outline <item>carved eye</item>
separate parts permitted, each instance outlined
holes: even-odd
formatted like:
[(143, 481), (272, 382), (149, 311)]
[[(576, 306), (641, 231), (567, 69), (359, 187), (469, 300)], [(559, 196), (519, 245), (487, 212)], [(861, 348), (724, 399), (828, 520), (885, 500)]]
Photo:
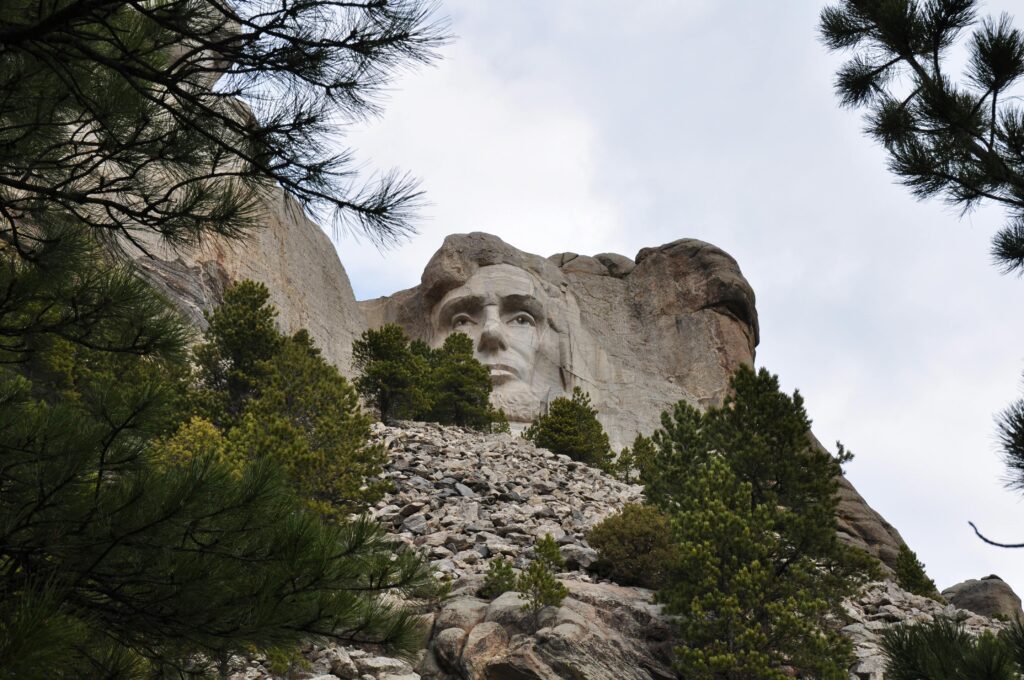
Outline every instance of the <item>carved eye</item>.
[(535, 326), (535, 319), (529, 314), (524, 312), (517, 313), (509, 319), (508, 324), (515, 326)]
[(466, 328), (475, 323), (469, 315), (463, 314), (457, 314), (452, 319), (451, 326), (456, 329)]

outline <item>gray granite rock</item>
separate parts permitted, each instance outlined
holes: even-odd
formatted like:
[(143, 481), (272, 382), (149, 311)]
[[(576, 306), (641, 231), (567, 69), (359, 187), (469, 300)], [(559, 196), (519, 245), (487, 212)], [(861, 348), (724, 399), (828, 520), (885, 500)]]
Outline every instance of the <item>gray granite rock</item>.
[(350, 374), (351, 344), (366, 328), (365, 320), (357, 306), (350, 282), (328, 235), (305, 215), (301, 206), (278, 187), (268, 189), (260, 206), (263, 213), (257, 228), (244, 240), (236, 241), (208, 238), (198, 247), (174, 251), (161, 242), (157, 235), (142, 229), (134, 234), (147, 251), (129, 248), (139, 269), (181, 309), (197, 328), (205, 328), (204, 313), (221, 302), (224, 290), (229, 283), (249, 278), (265, 283), (270, 291), (270, 300), (279, 310), (277, 321), (283, 332), (290, 334), (302, 328), (307, 329), (327, 360), (339, 367), (343, 373)]
[[(702, 406), (720, 403), (727, 389), (729, 375), (742, 363), (752, 364), (759, 334), (753, 294), (734, 260), (719, 248), (687, 238), (640, 252), (635, 261), (608, 253), (595, 258), (566, 252), (545, 259), (519, 250), (490, 234), (478, 233), (449, 235), (424, 270), (420, 286), (386, 297), (358, 303), (372, 328), (392, 321), (403, 326), (411, 336), (439, 346), (450, 332), (466, 332), (477, 342), (477, 358), (494, 368), (495, 389), (491, 398), (515, 422), (527, 423), (555, 397), (571, 393), (576, 385), (589, 392), (616, 449), (631, 441), (636, 432), (649, 433), (658, 426), (661, 410), (681, 399)], [(486, 318), (491, 297), (504, 311), (493, 319)], [(476, 307), (467, 307), (467, 300), (478, 300)], [(501, 334), (502, 342), (487, 341)]]
[(1010, 620), (1024, 618), (1021, 601), (1012, 588), (996, 575), (992, 575), (979, 579), (971, 579), (942, 590), (942, 596), (955, 606), (988, 617), (1000, 617)]

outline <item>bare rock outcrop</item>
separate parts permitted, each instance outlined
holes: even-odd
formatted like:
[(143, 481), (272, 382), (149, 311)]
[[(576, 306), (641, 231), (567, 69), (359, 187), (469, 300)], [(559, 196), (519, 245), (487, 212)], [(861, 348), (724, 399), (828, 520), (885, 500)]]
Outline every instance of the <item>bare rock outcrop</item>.
[(867, 552), (880, 560), (888, 572), (894, 573), (897, 557), (901, 548), (905, 543), (902, 537), (894, 527), (869, 505), (846, 478), (842, 477), (839, 481), (837, 516), (838, 532), (841, 539), (850, 544)]
[(224, 289), (229, 283), (251, 278), (266, 284), (270, 292), (270, 300), (279, 310), (278, 322), (283, 332), (291, 333), (303, 328), (309, 331), (326, 358), (346, 374), (350, 373), (351, 344), (365, 329), (365, 321), (358, 309), (349, 279), (328, 236), (306, 216), (298, 203), (278, 188), (268, 192), (263, 204), (263, 220), (244, 240), (207, 239), (202, 245), (190, 250), (174, 251), (146, 232), (138, 236), (146, 252), (130, 248), (138, 268), (181, 309), (198, 329), (205, 328), (204, 313), (221, 302)]
[(1009, 585), (996, 575), (990, 575), (981, 579), (971, 579), (952, 586), (942, 591), (942, 596), (955, 606), (983, 616), (1004, 618), (1008, 620), (1024, 619), (1020, 597), (1015, 593)]
[(681, 399), (702, 407), (719, 403), (725, 394), (730, 374), (741, 364), (752, 364), (759, 333), (753, 292), (731, 256), (709, 244), (688, 238), (640, 251), (635, 260), (609, 253), (591, 257), (566, 252), (546, 258), (520, 251), (488, 233), (451, 234), (425, 268), (420, 286), (385, 297), (359, 303), (371, 328), (392, 322), (402, 325), (410, 335), (437, 347), (451, 332), (467, 332), (477, 343), (477, 357), (491, 368), (495, 386), (493, 399), (514, 422), (530, 422), (553, 398), (568, 394), (578, 385), (588, 392), (616, 449), (630, 442), (636, 433), (649, 433), (658, 426), (661, 410)]
[(976, 636), (986, 631), (997, 633), (1006, 625), (1002, 622), (978, 614), (954, 604), (946, 604), (907, 592), (891, 581), (886, 581), (867, 585), (858, 596), (844, 603), (845, 614), (849, 622), (841, 631), (852, 641), (857, 660), (851, 668), (850, 680), (885, 680), (885, 659), (881, 649), (881, 637), (887, 629), (895, 625), (912, 625), (931, 622), (938, 618), (950, 619), (961, 623), (968, 634)]

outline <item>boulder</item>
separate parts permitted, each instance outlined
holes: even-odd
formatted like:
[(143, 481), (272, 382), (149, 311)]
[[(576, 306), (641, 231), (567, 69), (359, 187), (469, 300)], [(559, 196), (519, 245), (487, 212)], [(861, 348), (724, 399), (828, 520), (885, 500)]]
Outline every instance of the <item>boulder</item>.
[(447, 601), (435, 619), (435, 625), (438, 629), (459, 628), (467, 632), (479, 623), (483, 621), (490, 605), (486, 601), (473, 597), (457, 597)]
[(452, 672), (458, 672), (458, 667), (467, 635), (466, 631), (461, 628), (446, 628), (434, 635), (431, 641), (431, 649), (434, 657), (442, 669)]
[(942, 590), (942, 596), (955, 606), (988, 617), (997, 617), (1013, 620), (1024, 617), (1021, 600), (1014, 592), (1011, 587), (996, 575), (992, 575), (979, 579), (971, 579)]
[(617, 278), (622, 278), (630, 274), (635, 267), (635, 262), (629, 258), (625, 256), (613, 253), (603, 253), (594, 256), (594, 258), (603, 264), (607, 269), (610, 275)]
[[(522, 600), (514, 593), (507, 593), (492, 603), (485, 622), (475, 625), (465, 640), (460, 661), (457, 665), (448, 660), (464, 634), (461, 628), (441, 631), (431, 643), (434, 655), (449, 672), (467, 680), (486, 678), (490, 680), (554, 680), (564, 678), (576, 680), (667, 680), (675, 677), (671, 670), (669, 625), (656, 605), (651, 604), (652, 592), (641, 589), (563, 579), (570, 593), (559, 607), (545, 607), (537, 622), (521, 608)], [(421, 665), (420, 671), (427, 679), (426, 667)]]
[(461, 665), (468, 678), (485, 677), (483, 671), (493, 659), (503, 656), (508, 645), (509, 635), (500, 624), (492, 622), (485, 622), (477, 625), (469, 633), (464, 644), (461, 659)]

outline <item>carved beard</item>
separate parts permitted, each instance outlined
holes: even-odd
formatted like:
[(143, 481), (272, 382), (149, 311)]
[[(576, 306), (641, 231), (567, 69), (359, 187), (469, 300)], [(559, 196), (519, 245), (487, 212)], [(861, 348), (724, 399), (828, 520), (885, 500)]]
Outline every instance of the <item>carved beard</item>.
[(499, 386), (495, 386), (490, 397), (491, 404), (497, 409), (503, 410), (508, 420), (512, 422), (532, 422), (541, 412), (542, 407), (543, 395), (536, 392), (527, 384), (519, 379)]

